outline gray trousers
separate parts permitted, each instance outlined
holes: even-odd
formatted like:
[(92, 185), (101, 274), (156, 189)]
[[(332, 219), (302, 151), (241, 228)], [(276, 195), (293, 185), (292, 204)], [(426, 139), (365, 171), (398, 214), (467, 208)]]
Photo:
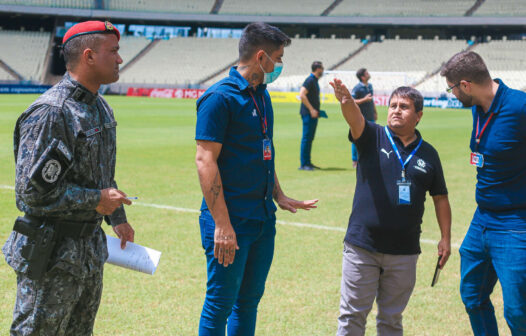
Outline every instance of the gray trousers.
[(403, 335), (402, 314), (412, 293), (416, 279), (416, 267), (418, 255), (394, 255), (371, 252), (345, 242), (343, 254), (340, 311), (337, 335), (359, 336), (364, 335), (367, 316), (372, 308), (373, 303), (376, 297), (378, 311), (376, 319), (377, 323), (377, 335), (384, 336)]

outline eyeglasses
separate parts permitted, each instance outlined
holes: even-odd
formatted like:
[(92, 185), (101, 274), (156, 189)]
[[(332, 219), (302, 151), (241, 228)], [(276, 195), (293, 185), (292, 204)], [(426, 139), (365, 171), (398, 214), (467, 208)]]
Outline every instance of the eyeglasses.
[[(446, 91), (446, 92), (451, 93), (454, 88), (459, 86), (461, 84), (462, 80), (457, 83), (457, 84), (447, 88)], [(472, 81), (466, 80), (464, 81), (466, 82), (470, 82)]]

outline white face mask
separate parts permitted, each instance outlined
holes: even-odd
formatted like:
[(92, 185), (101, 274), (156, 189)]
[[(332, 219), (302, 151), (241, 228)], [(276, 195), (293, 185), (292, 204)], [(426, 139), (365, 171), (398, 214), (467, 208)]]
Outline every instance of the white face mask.
[(265, 51), (265, 54), (270, 61), (274, 64), (274, 69), (271, 73), (266, 73), (260, 63), (259, 65), (264, 74), (263, 84), (268, 84), (274, 82), (280, 75), (282, 71), (283, 67), (283, 63), (278, 62), (274, 62), (267, 54)]

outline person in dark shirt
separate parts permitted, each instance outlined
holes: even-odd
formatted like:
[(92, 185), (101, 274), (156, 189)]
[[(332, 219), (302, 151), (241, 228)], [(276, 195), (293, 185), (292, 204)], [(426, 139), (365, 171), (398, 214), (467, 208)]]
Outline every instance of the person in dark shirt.
[(451, 251), (450, 242), (451, 213), (446, 186), (438, 153), (431, 145), (423, 140), (416, 127), (423, 115), (423, 97), (417, 90), (407, 87), (399, 87), (391, 95), (389, 102), (387, 125), (383, 127), (365, 119), (345, 85), (336, 78), (331, 84), (335, 90), (335, 96), (340, 102), (343, 115), (350, 127), (349, 139), (356, 144), (359, 153), (355, 197), (344, 244), (339, 324), (337, 335), (364, 335), (367, 316), (375, 299), (378, 307), (377, 322), (377, 335), (403, 335), (402, 313), (408, 302), (415, 284), (417, 259), (420, 252), (419, 240), (426, 193), (429, 192), (433, 199), (442, 238), (438, 244), (441, 269), (446, 263)]
[(471, 323), (474, 335), (498, 335), (498, 329), (493, 306), (489, 297), (498, 279), (501, 284), (504, 302), (504, 315), (512, 335), (526, 335), (526, 154), (526, 93), (509, 88), (499, 79), (493, 80), (483, 60), (477, 53), (470, 51), (456, 54), (449, 60), (441, 71), (441, 75), (445, 76), (448, 87), (447, 91), (452, 93), (467, 107), (472, 107), (473, 123), (470, 145), (471, 152), (470, 163), (477, 168), (476, 196), (477, 208), (460, 249), (461, 265), (460, 293)]
[[(355, 102), (359, 107), (362, 114), (367, 121), (375, 122), (377, 119), (377, 114), (376, 107), (374, 103), (373, 94), (373, 89), (372, 85), (369, 81), (371, 77), (369, 73), (366, 68), (360, 68), (356, 73), (356, 77), (358, 78), (359, 82), (352, 90), (351, 94)], [(358, 153), (355, 145), (353, 142), (352, 147), (352, 155), (353, 167), (356, 168), (358, 161)]]
[(301, 102), (300, 113), (303, 123), (303, 131), (301, 144), (300, 165), (300, 170), (307, 170), (309, 171), (320, 168), (311, 163), (311, 151), (319, 117), (320, 103), (320, 91), (318, 81), (323, 74), (324, 69), (322, 63), (318, 61), (312, 63), (311, 68), (312, 72), (304, 82), (300, 90), (300, 96)]

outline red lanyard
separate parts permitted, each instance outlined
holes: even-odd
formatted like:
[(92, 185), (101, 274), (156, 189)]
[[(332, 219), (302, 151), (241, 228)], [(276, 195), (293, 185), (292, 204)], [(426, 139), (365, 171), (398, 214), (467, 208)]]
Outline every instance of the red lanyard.
[(482, 129), (479, 134), (479, 121), (480, 117), (481, 116), (477, 115), (477, 125), (475, 138), (477, 146), (480, 142), (480, 140), (487, 126), (495, 113), (492, 112), (487, 120), (484, 125)]
[[(266, 138), (267, 132), (267, 127), (266, 108), (264, 98), (262, 99), (263, 103), (264, 110), (264, 114), (261, 113), (261, 112), (256, 101), (254, 96), (250, 90), (249, 89), (249, 93), (255, 105), (258, 112), (258, 114), (260, 118), (263, 134)], [(262, 114), (264, 117), (263, 119)]]

